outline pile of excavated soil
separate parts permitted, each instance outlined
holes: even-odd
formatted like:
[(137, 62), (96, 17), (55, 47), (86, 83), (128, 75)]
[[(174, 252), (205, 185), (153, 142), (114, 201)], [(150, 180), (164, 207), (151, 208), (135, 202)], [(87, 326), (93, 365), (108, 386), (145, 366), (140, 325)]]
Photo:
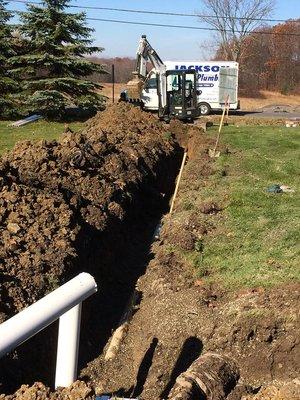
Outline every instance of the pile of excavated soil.
[(110, 215), (122, 218), (122, 205), (127, 199), (131, 188), (139, 184), (145, 175), (151, 175), (157, 162), (163, 154), (169, 154), (173, 147), (172, 140), (168, 142), (164, 126), (152, 116), (126, 104), (109, 107), (107, 111), (93, 118), (85, 131), (64, 135), (59, 143), (42, 141), (37, 144), (25, 142), (19, 144), (2, 159), (5, 165), (0, 174), (16, 177), (16, 181), (36, 188), (46, 188), (54, 192), (60, 192), (72, 207), (79, 211), (83, 219), (98, 229), (103, 229)]
[(6, 395), (0, 395), (0, 400), (48, 400), (46, 399), (55, 400), (91, 400), (95, 398), (92, 389), (87, 386), (84, 382), (80, 381), (76, 381), (68, 388), (59, 388), (57, 391), (53, 392), (47, 387), (43, 383), (37, 382), (31, 386), (27, 385), (23, 385), (12, 395), (4, 396)]
[[(0, 299), (0, 322), (5, 320), (77, 274), (83, 271), (92, 273), (101, 286), (101, 290), (89, 300), (83, 317), (86, 321), (82, 335), (84, 339), (82, 359), (88, 359), (95, 351), (99, 352), (99, 343), (105, 341), (116, 319), (122, 311), (132, 286), (143, 271), (146, 264), (137, 254), (144, 253), (153, 232), (155, 222), (166, 205), (164, 194), (170, 190), (170, 182), (176, 177), (179, 147), (171, 135), (167, 126), (161, 123), (153, 116), (125, 103), (121, 103), (110, 107), (93, 118), (82, 133), (65, 133), (59, 141), (19, 142), (11, 152), (5, 154), (0, 161), (0, 270), (1, 274)], [(46, 346), (36, 337), (34, 344), (27, 343), (18, 350), (17, 355), (1, 360), (0, 389), (5, 384), (10, 392), (17, 389), (16, 383), (34, 383), (36, 371), (48, 365)], [(51, 336), (51, 355), (55, 353), (55, 329)], [(30, 376), (24, 379), (23, 365), (29, 370)], [(41, 352), (34, 356), (30, 346)], [(44, 380), (46, 372), (37, 376)], [(28, 361), (21, 361), (30, 354)], [(88, 320), (90, 312), (95, 316)], [(53, 378), (46, 377), (48, 383)], [(53, 365), (52, 355), (49, 363)]]
[(74, 222), (73, 213), (60, 193), (52, 193), (48, 191), (30, 187), (25, 185), (0, 178), (0, 262), (1, 278), (0, 297), (0, 323), (8, 316), (19, 311), (31, 303), (39, 299), (46, 291), (54, 289), (61, 275), (70, 265), (75, 255), (73, 244), (78, 230), (78, 225)]
[(126, 209), (126, 204), (131, 201), (132, 194), (144, 180), (155, 175), (156, 168), (163, 157), (167, 157), (174, 149), (174, 141), (166, 135), (165, 127), (154, 117), (126, 104), (120, 104), (111, 107), (91, 120), (86, 130), (82, 132), (65, 134), (60, 141), (42, 141), (38, 143), (22, 142), (16, 145), (14, 149), (3, 157), (0, 164), (0, 264), (1, 271), (0, 308), (1, 321), (35, 301), (60, 282), (60, 278), (72, 267), (72, 260), (76, 255), (74, 244), (81, 226), (87, 224), (99, 230), (104, 230), (111, 218), (123, 219)]

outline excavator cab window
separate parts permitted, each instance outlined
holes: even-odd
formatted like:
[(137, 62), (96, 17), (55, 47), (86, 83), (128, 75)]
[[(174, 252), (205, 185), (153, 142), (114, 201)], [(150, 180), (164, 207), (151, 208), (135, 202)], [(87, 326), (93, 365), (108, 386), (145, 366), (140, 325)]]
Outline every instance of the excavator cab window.
[(196, 72), (188, 70), (174, 70), (170, 71), (167, 71), (167, 104), (168, 114), (170, 117), (182, 119), (194, 119), (197, 115), (197, 106), (196, 83)]
[(146, 89), (157, 89), (157, 77), (155, 73), (151, 72), (146, 81), (144, 87)]
[(150, 89), (157, 89), (157, 81), (156, 77), (152, 77), (154, 78), (151, 78), (148, 80), (146, 86), (145, 84), (145, 88)]
[(168, 74), (167, 77), (167, 93), (168, 103), (173, 106), (180, 107), (181, 107), (182, 103), (183, 103), (182, 98), (182, 77), (179, 75)]

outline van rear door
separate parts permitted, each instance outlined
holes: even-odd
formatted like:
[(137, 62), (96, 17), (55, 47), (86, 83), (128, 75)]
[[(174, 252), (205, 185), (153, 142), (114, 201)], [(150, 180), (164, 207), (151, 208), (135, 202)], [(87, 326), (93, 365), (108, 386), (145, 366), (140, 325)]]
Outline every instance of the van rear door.
[(238, 103), (238, 69), (229, 67), (221, 67), (219, 77), (219, 103), (224, 104), (229, 95), (229, 101), (231, 106)]

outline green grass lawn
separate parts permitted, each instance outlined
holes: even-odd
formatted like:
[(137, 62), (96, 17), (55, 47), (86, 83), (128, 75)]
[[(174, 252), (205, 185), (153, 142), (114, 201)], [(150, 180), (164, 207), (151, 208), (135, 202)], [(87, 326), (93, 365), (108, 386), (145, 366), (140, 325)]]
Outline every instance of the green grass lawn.
[[(195, 211), (205, 199), (214, 200), (225, 208), (217, 216), (209, 216), (216, 228), (203, 239), (203, 251), (200, 255), (195, 251), (191, 257), (199, 273), (205, 280), (217, 282), (228, 288), (270, 286), (300, 280), (300, 191), (299, 168), (300, 129), (280, 127), (241, 127), (227, 126), (221, 134), (221, 143), (228, 145), (232, 153), (222, 155), (216, 162), (217, 173), (208, 178), (205, 184), (200, 187), (193, 206)], [(272, 184), (284, 184), (293, 188), (296, 192), (276, 194), (269, 193), (265, 190)], [(227, 170), (226, 177), (220, 172)], [(209, 133), (215, 134), (213, 128)]]
[[(49, 140), (58, 138), (60, 134), (64, 132), (64, 123), (55, 122), (39, 121), (26, 125), (22, 127), (16, 128), (9, 126), (11, 123), (11, 121), (0, 121), (0, 155), (6, 150), (11, 149), (17, 141), (26, 140), (35, 140), (33, 141), (44, 139)], [(76, 122), (68, 124), (72, 130), (77, 131), (85, 124), (81, 122)]]

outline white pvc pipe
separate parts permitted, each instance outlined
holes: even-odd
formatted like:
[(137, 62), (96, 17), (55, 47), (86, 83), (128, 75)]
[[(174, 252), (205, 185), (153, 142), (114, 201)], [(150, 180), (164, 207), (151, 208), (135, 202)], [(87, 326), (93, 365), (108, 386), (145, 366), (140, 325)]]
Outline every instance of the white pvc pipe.
[(81, 308), (82, 302), (64, 314), (60, 317), (59, 322), (56, 368), (55, 383), (55, 390), (59, 387), (67, 387), (75, 381), (77, 377), (77, 366), (79, 345), (81, 313)]
[(97, 286), (93, 277), (87, 273), (82, 273), (43, 298), (0, 325), (0, 357), (14, 349), (19, 345), (49, 325), (56, 320), (62, 315), (97, 291)]

